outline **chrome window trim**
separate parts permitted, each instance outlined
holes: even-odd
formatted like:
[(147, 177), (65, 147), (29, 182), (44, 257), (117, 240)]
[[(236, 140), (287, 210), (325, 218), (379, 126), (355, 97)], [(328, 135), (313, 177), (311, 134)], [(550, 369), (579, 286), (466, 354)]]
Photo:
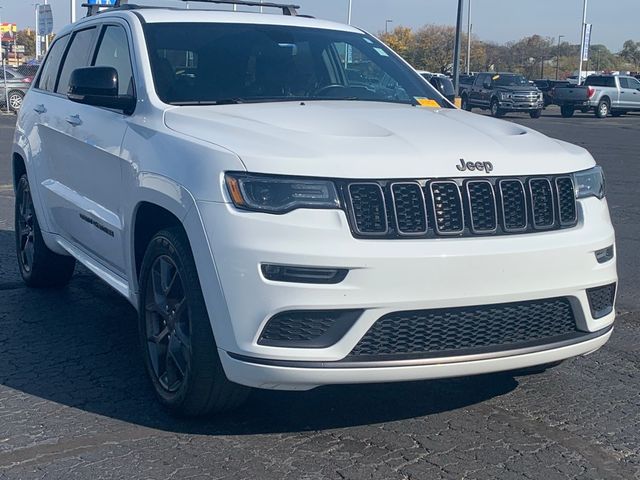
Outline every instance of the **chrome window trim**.
[[(347, 187), (349, 198), (349, 210), (353, 220), (353, 227), (357, 234), (365, 236), (385, 236), (389, 233), (389, 229), (386, 200), (384, 191), (379, 183), (373, 182), (350, 182)], [(356, 186), (359, 185), (372, 185), (378, 188), (381, 196), (383, 208), (385, 230), (378, 232), (371, 232), (361, 231), (358, 225), (353, 204), (353, 199), (351, 191), (352, 186)]]
[[(395, 216), (397, 233), (401, 236), (405, 236), (409, 237), (414, 236), (423, 236), (428, 232), (429, 228), (428, 212), (427, 211), (426, 200), (423, 189), (418, 182), (393, 182), (390, 186), (393, 207), (393, 211)], [(422, 200), (422, 209), (424, 216), (425, 224), (425, 228), (423, 231), (415, 232), (405, 232), (401, 231), (398, 221), (398, 215), (396, 203), (396, 198), (394, 188), (397, 185), (412, 185), (416, 187), (420, 193), (420, 196)]]
[[(469, 180), (465, 182), (465, 188), (467, 197), (467, 201), (469, 209), (470, 226), (472, 233), (481, 234), (492, 234), (497, 232), (498, 228), (497, 202), (493, 184), (489, 180), (481, 179), (476, 180)], [(488, 184), (490, 188), (493, 201), (494, 215), (494, 229), (477, 229), (474, 224), (473, 215), (473, 206), (469, 186), (473, 184), (480, 184), (483, 183)]]
[[(556, 213), (555, 215), (556, 207), (555, 196), (553, 191), (553, 187), (550, 180), (547, 178), (533, 178), (528, 180), (529, 188), (529, 192), (531, 197), (532, 217), (532, 224), (534, 229), (539, 230), (546, 230), (553, 229), (556, 223)], [(532, 188), (532, 183), (538, 181), (542, 181), (546, 182), (549, 188), (551, 196), (552, 208), (551, 210), (552, 214), (552, 222), (548, 225), (543, 225), (541, 226), (536, 223), (536, 217), (534, 196)]]
[[(445, 236), (455, 236), (464, 233), (465, 225), (464, 205), (459, 184), (453, 180), (433, 180), (427, 183), (428, 185), (431, 197), (434, 217), (434, 230), (438, 235)], [(445, 184), (448, 183), (453, 184), (456, 188), (460, 207), (461, 219), (461, 230), (442, 232), (438, 227), (438, 217), (436, 207), (436, 203), (433, 189), (433, 185), (438, 184)]]
[[(501, 211), (502, 215), (503, 225), (504, 231), (510, 233), (517, 233), (526, 231), (528, 229), (529, 221), (529, 215), (526, 189), (523, 182), (519, 179), (512, 178), (514, 179), (506, 178), (508, 179), (501, 179), (498, 181), (498, 185), (500, 192)], [(503, 189), (502, 184), (505, 182), (518, 182), (521, 188), (522, 196), (524, 207), (525, 219), (524, 226), (520, 228), (511, 228), (507, 227), (504, 205), (504, 200)]]

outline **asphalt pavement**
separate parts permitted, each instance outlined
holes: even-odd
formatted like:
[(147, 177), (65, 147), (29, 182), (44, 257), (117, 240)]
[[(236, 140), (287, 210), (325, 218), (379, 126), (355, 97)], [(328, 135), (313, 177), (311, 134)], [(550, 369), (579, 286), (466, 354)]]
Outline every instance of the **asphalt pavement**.
[(137, 349), (134, 308), (81, 267), (67, 288), (51, 292), (24, 288), (17, 273), (13, 235), (13, 200), (9, 152), (15, 116), (0, 116), (0, 479), (256, 479), (260, 480), (397, 479), (640, 479), (640, 194), (640, 114), (597, 121), (591, 114), (564, 119), (552, 108), (536, 121), (517, 114), (506, 118), (588, 148), (605, 169), (608, 182), (608, 199), (617, 234), (620, 287), (617, 325), (611, 341), (597, 353), (565, 362), (555, 369), (536, 376), (489, 375), (438, 381), (379, 385), (327, 387), (304, 393), (255, 391), (246, 407), (229, 416), (187, 421), (172, 419), (156, 404)]

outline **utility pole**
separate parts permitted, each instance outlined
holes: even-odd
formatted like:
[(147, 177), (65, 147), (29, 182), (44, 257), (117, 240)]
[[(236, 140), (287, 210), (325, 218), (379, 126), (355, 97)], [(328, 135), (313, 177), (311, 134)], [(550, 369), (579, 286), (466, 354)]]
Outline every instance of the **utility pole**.
[(76, 19), (75, 2), (75, 0), (69, 0), (70, 2), (70, 21), (72, 24), (75, 23)]
[(560, 48), (561, 38), (565, 37), (563, 36), (565, 35), (559, 35), (558, 38), (558, 43), (557, 52), (556, 59), (557, 57), (556, 68), (556, 75), (555, 77), (557, 81), (559, 78), (559, 62)]
[(470, 73), (470, 68), (471, 46), (471, 36), (472, 32), (471, 13), (471, 4), (472, 0), (468, 0), (467, 19), (467, 33), (468, 37), (467, 42), (467, 47), (466, 70), (466, 74), (469, 75)]
[(581, 34), (581, 46), (579, 56), (580, 54), (579, 66), (578, 81), (578, 85), (580, 85), (582, 80), (583, 55), (585, 44), (586, 21), (587, 19), (587, 6), (588, 0), (583, 0), (583, 16)]
[(453, 76), (454, 90), (457, 94), (459, 90), (459, 78), (460, 70), (459, 66), (460, 60), (461, 35), (463, 19), (463, 14), (464, 0), (458, 0), (458, 7), (456, 29), (455, 47), (454, 51), (453, 70)]

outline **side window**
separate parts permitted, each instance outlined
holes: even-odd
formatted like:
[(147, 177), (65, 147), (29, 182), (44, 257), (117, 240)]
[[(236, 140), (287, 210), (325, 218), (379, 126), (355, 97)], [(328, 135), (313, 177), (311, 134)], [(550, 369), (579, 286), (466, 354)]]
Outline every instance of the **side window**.
[(620, 77), (619, 80), (620, 84), (620, 88), (621, 88), (625, 89), (630, 88), (629, 82), (627, 78)]
[(51, 92), (54, 91), (56, 81), (60, 65), (61, 60), (69, 40), (69, 35), (59, 38), (54, 42), (47, 57), (41, 71), (36, 88)]
[(68, 92), (68, 85), (71, 74), (75, 69), (89, 66), (91, 52), (96, 33), (96, 27), (87, 29), (76, 32), (72, 39), (71, 44), (64, 59), (64, 63), (56, 89), (56, 93), (65, 94)]
[(629, 88), (636, 89), (640, 89), (640, 81), (639, 81), (636, 79), (631, 78), (629, 79), (628, 80), (629, 84)]
[(104, 31), (97, 53), (94, 66), (106, 66), (115, 68), (118, 74), (119, 95), (134, 95), (134, 87), (131, 61), (126, 32), (121, 26), (107, 26)]

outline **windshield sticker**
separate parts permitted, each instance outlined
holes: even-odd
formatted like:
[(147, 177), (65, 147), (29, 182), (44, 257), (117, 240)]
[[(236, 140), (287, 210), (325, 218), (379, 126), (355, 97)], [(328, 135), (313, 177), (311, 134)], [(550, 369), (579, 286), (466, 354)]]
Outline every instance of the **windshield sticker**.
[(368, 43), (370, 44), (374, 44), (374, 42), (370, 39), (366, 37), (363, 37), (363, 40)]
[(378, 54), (382, 56), (387, 57), (389, 56), (383, 49), (378, 47), (374, 47), (374, 49)]
[(436, 101), (432, 99), (421, 97), (414, 97), (416, 101), (421, 107), (434, 108), (441, 108), (441, 105)]
[(496, 75), (492, 77), (492, 81), (493, 79), (494, 81), (499, 79), (500, 77), (500, 75)]

